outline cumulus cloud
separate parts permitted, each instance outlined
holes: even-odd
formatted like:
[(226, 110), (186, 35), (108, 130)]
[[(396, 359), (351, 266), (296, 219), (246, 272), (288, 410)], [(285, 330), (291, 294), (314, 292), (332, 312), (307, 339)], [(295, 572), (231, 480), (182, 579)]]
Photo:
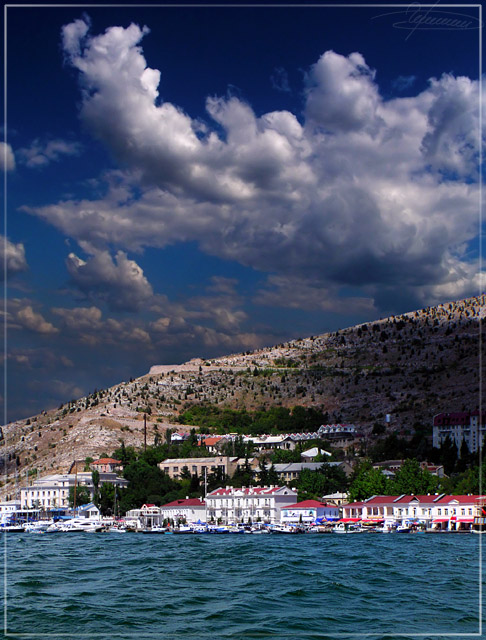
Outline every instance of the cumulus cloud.
[[(71, 65), (79, 71), (82, 94), (81, 116), (94, 135), (105, 143), (124, 168), (124, 188), (111, 184), (105, 197), (96, 200), (68, 201), (29, 210), (100, 253), (85, 264), (72, 256), (68, 263), (73, 280), (88, 291), (97, 281), (112, 283), (119, 278), (97, 278), (106, 262), (108, 271), (120, 271), (105, 252), (109, 242), (131, 251), (183, 241), (196, 241), (203, 251), (288, 279), (292, 276), (329, 292), (348, 286), (366, 288), (366, 297), (378, 299), (395, 285), (417, 297), (439, 286), (462, 282), (462, 275), (451, 261), (468, 264), (464, 247), (477, 235), (478, 199), (477, 174), (478, 82), (448, 74), (430, 80), (428, 87), (416, 96), (383, 100), (374, 73), (358, 51), (346, 56), (327, 50), (306, 74), (304, 122), (288, 111), (273, 111), (257, 117), (250, 105), (235, 96), (207, 98), (206, 107), (210, 122), (205, 128), (177, 105), (159, 100), (160, 71), (148, 67), (139, 43), (149, 30), (133, 24), (127, 28), (113, 27), (101, 35), (89, 36), (87, 24), (77, 21), (63, 28), (65, 52)], [(128, 280), (133, 288), (150, 291), (141, 274)], [(105, 288), (98, 290), (115, 304)]]
[(142, 270), (135, 261), (128, 259), (127, 254), (119, 250), (115, 257), (115, 263), (107, 251), (96, 252), (86, 262), (71, 252), (66, 261), (67, 268), (74, 284), (87, 296), (101, 299), (107, 302), (110, 308), (115, 310), (136, 311), (152, 296), (153, 292), (151, 285), (145, 277)]
[(8, 309), (9, 327), (16, 329), (25, 329), (31, 332), (46, 335), (51, 335), (56, 334), (60, 331), (55, 326), (44, 318), (42, 314), (34, 310), (31, 304), (25, 301), (13, 300), (9, 303)]
[(20, 148), (17, 153), (20, 161), (30, 168), (37, 168), (44, 167), (53, 162), (57, 162), (61, 160), (63, 156), (79, 155), (81, 148), (81, 144), (74, 142), (70, 142), (59, 139), (43, 142), (39, 139), (35, 139), (29, 147)]
[(26, 271), (28, 267), (26, 260), (24, 247), (22, 243), (13, 243), (7, 238), (0, 234), (0, 276), (5, 277), (6, 274), (7, 277), (16, 273)]
[(14, 154), (12, 148), (8, 143), (0, 142), (0, 169), (3, 171), (11, 171), (15, 169), (15, 159)]

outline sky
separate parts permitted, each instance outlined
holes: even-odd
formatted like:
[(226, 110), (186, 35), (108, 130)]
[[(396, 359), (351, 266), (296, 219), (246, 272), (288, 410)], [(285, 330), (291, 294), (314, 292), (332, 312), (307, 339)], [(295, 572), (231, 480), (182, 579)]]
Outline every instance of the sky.
[(6, 322), (4, 421), (26, 417), (83, 395), (144, 374), (155, 364), (173, 364), (259, 348), (481, 293), (480, 262), (479, 114), (480, 84), (478, 9), (464, 6), (428, 8), (404, 3), (400, 6), (291, 6), (9, 7), (6, 14), (5, 115), (0, 157), (4, 173), (5, 220), (1, 241), (6, 302), (3, 314)]

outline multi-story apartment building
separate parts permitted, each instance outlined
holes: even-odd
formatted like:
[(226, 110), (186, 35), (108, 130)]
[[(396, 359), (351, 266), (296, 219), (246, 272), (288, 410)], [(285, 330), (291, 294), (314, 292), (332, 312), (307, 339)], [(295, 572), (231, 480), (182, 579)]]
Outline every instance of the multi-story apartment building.
[(161, 470), (172, 478), (179, 478), (184, 468), (188, 470), (191, 475), (196, 475), (203, 478), (205, 474), (209, 474), (219, 469), (227, 475), (231, 476), (236, 472), (238, 458), (223, 456), (216, 456), (214, 457), (184, 458), (168, 459), (164, 460), (158, 465)]
[[(46, 510), (58, 508), (69, 508), (69, 489), (75, 485), (79, 487), (83, 486), (88, 488), (92, 498), (94, 494), (94, 488), (91, 472), (82, 472), (75, 474), (56, 474), (48, 476), (35, 480), (31, 486), (21, 488), (21, 509), (40, 508)], [(106, 482), (123, 488), (128, 486), (128, 481), (122, 478), (117, 477), (115, 473), (100, 473), (99, 486)]]
[(455, 443), (459, 452), (463, 441), (465, 441), (468, 447), (470, 452), (476, 452), (484, 443), (484, 438), (486, 431), (486, 412), (474, 411), (470, 412), (441, 413), (434, 416), (433, 423), (433, 446), (439, 448), (448, 436), (451, 441)]
[(485, 496), (473, 495), (434, 495), (427, 495), (374, 496), (366, 500), (343, 505), (343, 522), (373, 521), (399, 525), (414, 522), (422, 524), (427, 528), (433, 528), (443, 530), (471, 529), (478, 508), (485, 500)]
[(224, 523), (237, 522), (255, 522), (276, 523), (281, 521), (281, 510), (285, 507), (295, 503), (297, 496), (297, 491), (284, 486), (263, 486), (234, 488), (234, 487), (219, 488), (207, 494), (205, 500), (207, 517), (207, 521), (220, 521)]

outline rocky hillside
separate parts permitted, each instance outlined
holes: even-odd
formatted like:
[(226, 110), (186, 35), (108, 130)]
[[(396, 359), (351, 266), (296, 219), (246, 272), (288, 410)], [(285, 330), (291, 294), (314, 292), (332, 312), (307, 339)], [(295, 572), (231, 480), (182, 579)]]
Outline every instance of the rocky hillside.
[(95, 390), (92, 394), (58, 408), (2, 427), (9, 481), (2, 488), (2, 495), (12, 495), (15, 478), (24, 485), (26, 476), (67, 470), (73, 460), (109, 454), (123, 441), (128, 445), (142, 446), (144, 441), (144, 413), (147, 413), (147, 442), (151, 444), (167, 427), (185, 429), (177, 420), (185, 408), (195, 403), (216, 404), (237, 409), (261, 409), (275, 405), (317, 407), (328, 414), (330, 422), (352, 422), (369, 436), (375, 424), (385, 424), (385, 414), (392, 415), (388, 429), (412, 433), (416, 423), (430, 425), (434, 414), (443, 411), (473, 410), (479, 406), (479, 325), (484, 312), (485, 295), (478, 297), (444, 304), (318, 336), (312, 336), (256, 351), (237, 354), (207, 361), (196, 359), (181, 365), (152, 367), (147, 375), (104, 390)]

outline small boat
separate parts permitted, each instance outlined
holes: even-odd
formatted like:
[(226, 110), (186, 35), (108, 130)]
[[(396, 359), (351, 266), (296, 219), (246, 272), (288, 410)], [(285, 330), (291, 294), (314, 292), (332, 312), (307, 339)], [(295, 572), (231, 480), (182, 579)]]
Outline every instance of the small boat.
[(0, 532), (17, 533), (21, 533), (25, 531), (25, 527), (23, 525), (17, 524), (6, 524), (2, 523), (1, 525), (0, 523)]
[(411, 525), (399, 525), (396, 529), (396, 533), (408, 533), (412, 532), (413, 528)]
[(361, 528), (358, 524), (346, 524), (342, 522), (334, 526), (332, 530), (333, 533), (345, 534), (358, 533), (363, 533), (365, 530)]
[(100, 532), (104, 530), (104, 526), (101, 521), (97, 520), (92, 520), (84, 518), (74, 518), (74, 519), (66, 521), (59, 527), (59, 531), (67, 533), (82, 532)]

